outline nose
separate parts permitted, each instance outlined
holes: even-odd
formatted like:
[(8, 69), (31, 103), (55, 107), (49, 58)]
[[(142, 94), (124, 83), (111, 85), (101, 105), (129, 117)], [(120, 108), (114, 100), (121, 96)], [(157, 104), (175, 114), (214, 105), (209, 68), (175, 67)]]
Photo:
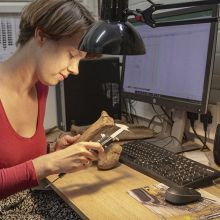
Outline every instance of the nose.
[(73, 73), (71, 74), (78, 75), (79, 73), (79, 63), (81, 59), (85, 58), (85, 57), (87, 53), (82, 51), (80, 51), (78, 56), (73, 58), (70, 62), (68, 68), (67, 68), (69, 72)]
[(78, 75), (79, 73), (79, 60), (75, 60), (69, 64), (67, 68), (67, 69), (70, 73), (74, 75)]
[(79, 70), (78, 66), (74, 66), (70, 65), (67, 67), (67, 69), (70, 74), (77, 75), (79, 74)]

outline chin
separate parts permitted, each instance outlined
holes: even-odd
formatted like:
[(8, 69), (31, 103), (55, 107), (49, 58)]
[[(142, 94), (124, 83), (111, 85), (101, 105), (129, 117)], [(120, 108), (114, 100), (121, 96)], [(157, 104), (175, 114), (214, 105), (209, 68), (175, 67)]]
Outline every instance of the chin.
[(59, 81), (54, 82), (56, 81), (48, 83), (48, 86), (55, 86), (61, 82), (63, 81), (61, 81), (57, 80)]
[(55, 80), (51, 81), (41, 81), (41, 83), (47, 86), (54, 86), (58, 84), (59, 82), (59, 80)]

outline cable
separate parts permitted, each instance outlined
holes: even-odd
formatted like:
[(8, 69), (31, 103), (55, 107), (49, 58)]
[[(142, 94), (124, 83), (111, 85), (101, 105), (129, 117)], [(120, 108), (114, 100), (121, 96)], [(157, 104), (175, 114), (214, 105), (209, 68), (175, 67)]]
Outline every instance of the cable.
[(205, 141), (202, 140), (202, 139), (197, 133), (194, 127), (195, 126), (191, 126), (194, 133), (197, 138), (201, 141), (203, 145), (201, 149), (201, 151), (208, 150), (210, 150), (208, 146), (207, 146)]
[[(211, 124), (212, 123), (212, 119), (213, 117), (210, 111), (208, 110), (205, 114), (201, 114), (200, 117), (200, 122), (204, 123), (203, 124), (204, 134), (205, 134), (204, 141), (205, 145), (207, 142), (207, 134), (208, 124)], [(207, 150), (207, 147), (206, 149), (204, 145), (203, 148), (200, 150), (204, 151), (202, 150)]]
[(133, 118), (134, 115), (133, 121), (135, 117), (137, 124), (139, 124), (138, 118), (137, 115), (136, 110), (134, 106), (134, 104), (137, 102), (134, 100), (130, 100), (130, 110), (131, 108), (130, 113), (131, 114)]
[(131, 120), (130, 115), (128, 111), (128, 109), (127, 102), (125, 98), (122, 98), (122, 104), (124, 105), (125, 109), (125, 117), (127, 122), (130, 123), (131, 123)]
[[(169, 137), (171, 136), (167, 136), (159, 139), (151, 140), (151, 138), (149, 138), (149, 142), (153, 142), (152, 143), (164, 140), (168, 138)], [(152, 139), (155, 138), (154, 136)]]
[[(155, 113), (158, 115), (171, 126), (172, 129), (173, 124), (171, 120), (170, 121), (170, 117), (167, 112), (163, 109), (162, 109), (164, 113), (165, 114), (160, 114), (157, 112), (155, 107), (154, 104), (151, 105)], [(168, 119), (168, 120), (163, 117), (165, 115)], [(171, 134), (171, 131), (170, 132)]]
[(180, 140), (177, 140), (179, 139), (174, 136), (170, 135), (171, 136), (167, 136), (167, 138), (170, 137), (175, 140), (176, 140), (176, 143), (177, 141), (179, 145), (182, 146), (182, 142), (181, 144)]
[(180, 141), (174, 136), (168, 136), (158, 139), (153, 140), (149, 139), (148, 141), (151, 143), (159, 142), (169, 138), (171, 138), (166, 144), (162, 145), (159, 145), (163, 148), (166, 148), (170, 143), (176, 141), (180, 146), (181, 148), (182, 146), (182, 145)]
[(156, 118), (158, 118), (161, 122), (162, 125), (162, 120), (160, 116), (161, 115), (154, 115), (151, 119), (148, 125), (148, 128), (150, 128), (150, 126), (155, 119)]
[(198, 120), (198, 115), (197, 113), (187, 112), (187, 116), (190, 121), (190, 124), (195, 135), (202, 143), (203, 145), (201, 149), (201, 151), (208, 149), (209, 149), (207, 145), (206, 144), (206, 137), (204, 142), (202, 139), (197, 133), (195, 129), (194, 122), (195, 124), (195, 120)]
[(129, 107), (129, 113), (131, 121), (131, 123), (134, 123), (133, 115), (131, 114), (132, 110), (132, 103), (131, 99), (128, 99)]
[(157, 115), (161, 115), (156, 111), (156, 109), (154, 105), (153, 103), (152, 105), (151, 105), (154, 111)]
[(148, 2), (153, 5), (155, 5), (155, 3), (154, 2), (150, 0), (145, 0)]
[(173, 138), (171, 138), (171, 140), (169, 142), (162, 146), (164, 148), (170, 144), (172, 141), (173, 143)]
[(123, 103), (125, 107), (125, 111), (126, 121), (129, 123), (135, 124), (134, 123), (135, 118), (138, 125), (139, 123), (138, 118), (136, 112), (136, 108), (135, 110), (134, 103), (137, 101), (130, 99), (122, 99), (122, 103)]
[(171, 137), (176, 140), (179, 144), (181, 147), (182, 145), (182, 144), (180, 140), (179, 141), (177, 137), (176, 139), (176, 137), (171, 135), (170, 137)]
[(173, 127), (174, 121), (172, 116), (172, 112), (171, 111), (171, 116), (169, 116), (169, 115), (166, 110), (165, 110), (163, 106), (160, 106), (162, 110), (167, 117), (170, 121), (171, 125), (171, 129)]
[[(205, 135), (204, 142), (207, 143), (207, 131), (205, 129), (204, 133)], [(202, 148), (201, 151), (206, 150)], [(204, 147), (204, 146), (203, 145), (203, 147)], [(208, 149), (209, 149), (209, 148), (208, 147)]]

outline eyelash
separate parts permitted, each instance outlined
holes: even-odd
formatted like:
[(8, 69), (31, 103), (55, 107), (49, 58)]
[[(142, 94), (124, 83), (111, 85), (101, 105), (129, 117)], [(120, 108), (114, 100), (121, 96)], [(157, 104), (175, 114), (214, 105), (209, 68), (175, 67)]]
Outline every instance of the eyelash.
[(70, 52), (69, 55), (70, 59), (74, 58), (74, 54), (73, 56)]

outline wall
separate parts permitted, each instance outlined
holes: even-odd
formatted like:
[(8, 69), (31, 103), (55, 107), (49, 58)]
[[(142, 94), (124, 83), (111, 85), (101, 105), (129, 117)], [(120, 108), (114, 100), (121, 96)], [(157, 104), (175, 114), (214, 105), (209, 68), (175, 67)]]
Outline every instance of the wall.
[(93, 12), (93, 16), (98, 20), (98, 1), (96, 0), (82, 0), (83, 4), (92, 12)]

